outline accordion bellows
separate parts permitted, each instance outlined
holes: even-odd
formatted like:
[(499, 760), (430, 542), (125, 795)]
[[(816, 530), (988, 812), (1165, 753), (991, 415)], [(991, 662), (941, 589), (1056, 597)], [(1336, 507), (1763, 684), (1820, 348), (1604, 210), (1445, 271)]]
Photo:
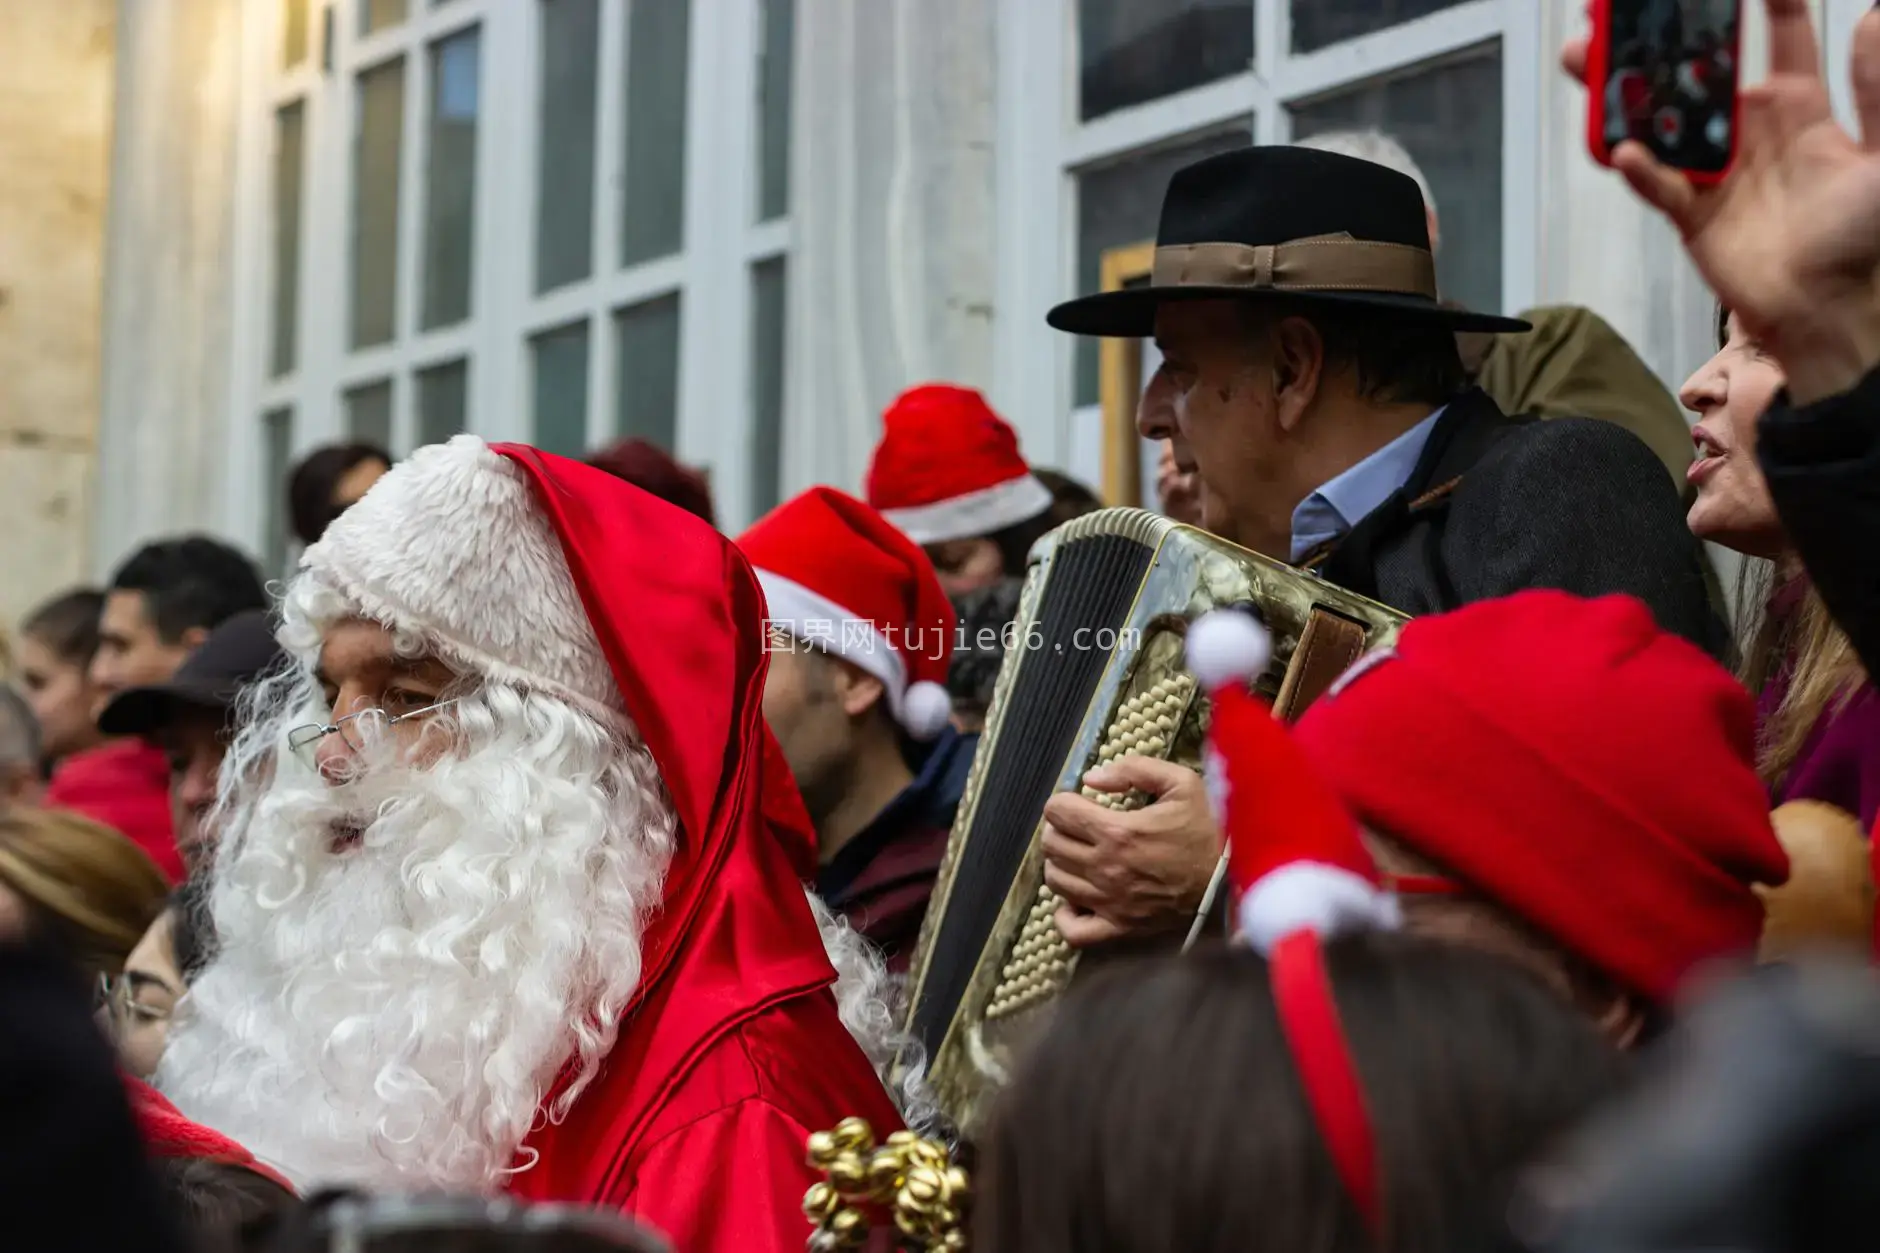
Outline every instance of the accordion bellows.
[[(1079, 970), (1101, 961), (1101, 953), (1076, 954), (1062, 941), (1052, 920), (1059, 902), (1044, 884), (1039, 839), (1044, 803), (1055, 792), (1076, 788), (1090, 766), (1132, 753), (1200, 765), (1207, 703), (1184, 663), (1187, 622), (1209, 609), (1242, 604), (1260, 615), (1273, 639), (1275, 657), (1258, 685), (1283, 713), (1296, 714), (1330, 675), (1309, 676), (1314, 651), (1328, 658), (1334, 639), (1352, 656), (1393, 640), (1405, 615), (1202, 532), (1137, 509), (1108, 509), (1076, 519), (1048, 535), (1035, 547), (982, 739), (955, 823), (911, 971), (907, 1027), (929, 1058), (928, 1080), (944, 1114), (969, 1136), (988, 1098)], [(1112, 808), (1133, 809), (1147, 802), (1140, 794), (1118, 795), (1083, 793)]]

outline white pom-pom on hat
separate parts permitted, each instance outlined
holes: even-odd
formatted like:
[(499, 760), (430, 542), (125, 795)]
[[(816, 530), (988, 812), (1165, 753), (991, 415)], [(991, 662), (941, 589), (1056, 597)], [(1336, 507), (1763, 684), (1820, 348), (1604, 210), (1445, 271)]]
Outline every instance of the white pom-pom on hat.
[(1212, 610), (1199, 618), (1189, 627), (1185, 643), (1187, 668), (1204, 688), (1211, 690), (1236, 682), (1245, 683), (1263, 674), (1271, 659), (1272, 647), (1269, 632), (1250, 614), (1233, 609)]
[(943, 685), (930, 681), (917, 681), (909, 686), (903, 696), (901, 708), (901, 724), (908, 734), (917, 740), (923, 741), (933, 739), (950, 724), (953, 710), (951, 697)]
[(1243, 893), (1237, 908), (1237, 934), (1261, 953), (1269, 955), (1281, 939), (1300, 930), (1309, 930), (1326, 939), (1354, 930), (1397, 930), (1401, 925), (1401, 909), (1396, 896), (1350, 870), (1320, 862), (1302, 860), (1283, 865), (1262, 877)]

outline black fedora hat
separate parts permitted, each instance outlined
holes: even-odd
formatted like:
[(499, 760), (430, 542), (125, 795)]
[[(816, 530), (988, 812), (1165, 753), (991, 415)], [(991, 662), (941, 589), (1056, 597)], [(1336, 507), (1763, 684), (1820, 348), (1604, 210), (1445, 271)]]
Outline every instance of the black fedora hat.
[(1532, 329), (1519, 319), (1472, 312), (1439, 303), (1423, 198), (1415, 180), (1382, 165), (1345, 155), (1291, 146), (1248, 147), (1203, 159), (1174, 173), (1164, 197), (1157, 234), (1154, 268), (1149, 285), (1090, 295), (1055, 306), (1046, 317), (1053, 329), (1086, 336), (1145, 337), (1153, 333), (1156, 308), (1166, 300), (1279, 297), (1306, 303), (1372, 309), (1453, 331), (1506, 332)]

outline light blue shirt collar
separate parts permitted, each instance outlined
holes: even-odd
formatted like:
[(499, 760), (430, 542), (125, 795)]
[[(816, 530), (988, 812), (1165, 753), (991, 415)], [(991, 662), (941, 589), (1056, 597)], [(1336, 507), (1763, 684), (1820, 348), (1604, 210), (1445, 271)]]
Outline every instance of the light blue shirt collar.
[(1296, 564), (1321, 545), (1344, 536), (1357, 522), (1383, 504), (1413, 473), (1443, 408), (1439, 408), (1423, 421), (1312, 492), (1294, 510), (1291, 521), (1291, 560)]

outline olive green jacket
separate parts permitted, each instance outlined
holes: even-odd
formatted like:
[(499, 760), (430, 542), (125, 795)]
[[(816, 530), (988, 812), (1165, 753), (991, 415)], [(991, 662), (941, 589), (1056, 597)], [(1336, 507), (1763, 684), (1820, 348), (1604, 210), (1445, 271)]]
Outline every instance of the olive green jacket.
[(1585, 417), (1613, 422), (1640, 437), (1665, 465), (1681, 494), (1685, 489), (1685, 474), (1694, 454), (1690, 428), (1675, 397), (1610, 325), (1589, 309), (1571, 306), (1545, 306), (1519, 315), (1535, 327), (1527, 334), (1458, 336), (1464, 362), (1475, 382), (1509, 415), (1532, 414), (1542, 418)]

